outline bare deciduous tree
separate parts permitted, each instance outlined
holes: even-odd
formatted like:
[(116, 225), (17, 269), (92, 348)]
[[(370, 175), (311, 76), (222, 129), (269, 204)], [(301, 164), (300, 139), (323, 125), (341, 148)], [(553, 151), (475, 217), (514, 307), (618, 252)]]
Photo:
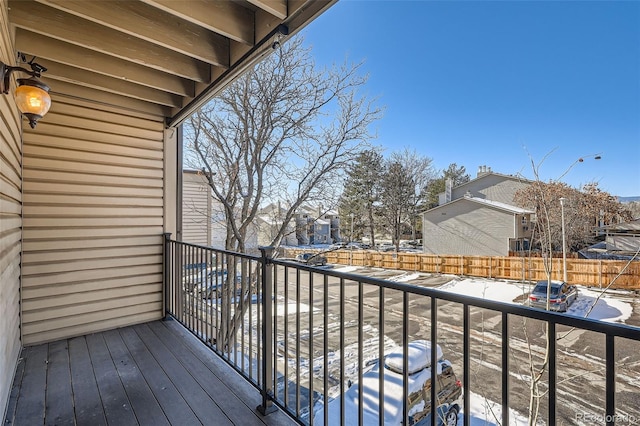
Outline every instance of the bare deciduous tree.
[[(294, 37), (228, 87), (218, 96), (192, 116), (185, 125), (185, 161), (189, 167), (203, 171), (215, 199), (223, 208), (226, 227), (225, 249), (247, 253), (247, 238), (261, 208), (270, 203), (279, 202), (283, 209), (278, 215), (277, 231), (273, 233), (270, 245), (278, 246), (289, 229), (296, 210), (304, 203), (337, 199), (342, 171), (366, 147), (370, 138), (369, 125), (381, 116), (381, 110), (362, 93), (367, 77), (361, 75), (361, 64), (345, 64), (325, 70), (317, 69), (312, 59), (310, 49), (304, 47), (302, 37)], [(222, 323), (218, 331), (218, 345), (228, 347), (244, 314), (244, 309), (236, 309), (230, 322)], [(221, 308), (223, 319), (232, 311), (230, 304), (235, 291), (235, 265), (228, 265), (227, 284), (223, 287)]]
[(392, 236), (392, 242), (398, 250), (401, 237), (404, 233), (414, 229), (416, 219), (417, 209), (426, 195), (427, 184), (433, 179), (434, 173), (430, 158), (418, 155), (414, 150), (406, 149), (398, 153), (393, 153), (385, 166), (381, 179), (381, 193), (379, 213), (383, 227)]
[(565, 218), (565, 237), (568, 251), (577, 251), (595, 242), (597, 227), (632, 220), (632, 213), (613, 196), (599, 189), (596, 183), (586, 184), (581, 191), (562, 182), (554, 181), (546, 183), (537, 180), (534, 184), (523, 190), (518, 191), (515, 196), (515, 201), (521, 206), (533, 209), (536, 213), (537, 241), (533, 244), (540, 249), (548, 248), (552, 251), (558, 252), (562, 250), (561, 197), (566, 200), (564, 208)]
[[(541, 181), (539, 170), (544, 160), (537, 165), (531, 158), (532, 169), (535, 179), (530, 187), (516, 194), (516, 201), (523, 206), (536, 208), (536, 223), (532, 238), (536, 239), (544, 259), (543, 263), (547, 281), (551, 282), (553, 264), (552, 260), (553, 252), (562, 250), (562, 241), (561, 208), (559, 200), (563, 197), (569, 201), (566, 209), (570, 218), (565, 227), (565, 232), (568, 237), (567, 249), (575, 248), (585, 244), (592, 240), (595, 228), (599, 225), (622, 221), (631, 218), (630, 212), (619, 203), (616, 198), (597, 188), (597, 184), (586, 185), (582, 192), (557, 180), (546, 183)], [(529, 411), (528, 424), (532, 426), (538, 424), (541, 401), (548, 393), (548, 384), (544, 382), (551, 356), (556, 356), (550, 353), (550, 339), (558, 341), (567, 337), (574, 330), (572, 329), (559, 336), (551, 334), (548, 321), (543, 326), (544, 350), (541, 360), (537, 361), (530, 342), (529, 325), (526, 319), (521, 323), (528, 348), (529, 360), (526, 377), (529, 387)], [(585, 315), (586, 318), (600, 298), (618, 277), (615, 277), (612, 282), (604, 287)], [(551, 285), (547, 285), (546, 310), (550, 310)], [(623, 269), (627, 268), (631, 261)], [(561, 177), (566, 175), (566, 171)]]
[(360, 74), (361, 64), (345, 64), (326, 70), (317, 69), (312, 59), (310, 49), (304, 47), (302, 37), (295, 37), (231, 85), (216, 98), (192, 116), (185, 131), (187, 162), (191, 167), (204, 171), (215, 198), (224, 208), (227, 230), (225, 249), (246, 252), (246, 235), (261, 206), (269, 202), (279, 201), (285, 210), (281, 216), (282, 223), (271, 244), (278, 245), (298, 207), (303, 203), (337, 198), (341, 173), (366, 146), (370, 138), (369, 125), (381, 116), (381, 110), (361, 92), (368, 78)]

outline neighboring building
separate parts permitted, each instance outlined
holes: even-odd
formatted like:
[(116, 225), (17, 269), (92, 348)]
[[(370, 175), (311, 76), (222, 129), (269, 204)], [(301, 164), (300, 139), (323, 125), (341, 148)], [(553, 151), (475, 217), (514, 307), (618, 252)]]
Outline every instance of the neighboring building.
[(510, 204), (514, 204), (513, 200), (517, 191), (527, 188), (531, 183), (530, 181), (518, 176), (500, 174), (492, 171), (490, 167), (484, 166), (480, 166), (478, 170), (476, 178), (455, 187), (451, 188), (451, 195), (449, 200), (445, 200), (446, 192), (439, 195), (440, 200), (439, 202), (440, 206), (446, 202), (455, 200), (463, 197), (469, 193), (472, 197), (495, 201)]
[(182, 195), (182, 241), (203, 245), (211, 245), (212, 241), (212, 231), (211, 222), (213, 198), (205, 175), (201, 172), (190, 170), (184, 170), (183, 174)]
[(510, 251), (520, 251), (529, 249), (532, 228), (529, 221), (535, 212), (515, 206), (513, 200), (516, 192), (527, 187), (531, 182), (518, 177), (494, 173), (484, 165), (479, 169), (477, 178), (454, 188), (449, 187), (445, 193), (440, 195), (441, 205), (422, 213), (423, 225), (423, 252), (444, 255), (458, 254), (463, 255), (508, 256)]
[(297, 240), (299, 245), (330, 244), (341, 240), (340, 231), (340, 221), (338, 213), (333, 210), (324, 211), (322, 206), (315, 208), (308, 206), (301, 206), (295, 214), (296, 232)]
[[(213, 198), (212, 193), (205, 176), (202, 172), (186, 169), (183, 173), (182, 226), (181, 241), (218, 248), (224, 248), (227, 233), (227, 229), (224, 212), (221, 204)], [(275, 202), (259, 210), (253, 224), (249, 227), (245, 243), (246, 249), (256, 249), (261, 246), (270, 245), (281, 226), (285, 211)], [(292, 219), (289, 224), (282, 240), (281, 244), (294, 246), (299, 244), (296, 235), (296, 219)]]
[(634, 258), (640, 247), (640, 219), (636, 219), (630, 222), (604, 226), (600, 228), (600, 234), (605, 236), (605, 240), (579, 252), (580, 256), (585, 258), (614, 259), (627, 259)]
[[(181, 241), (218, 248), (224, 248), (227, 228), (223, 209), (221, 204), (213, 198), (212, 192), (208, 184), (206, 177), (202, 172), (193, 170), (183, 170), (182, 194), (182, 220)], [(247, 234), (246, 246), (250, 248), (256, 248), (258, 244), (257, 231), (251, 228)]]
[[(262, 246), (270, 245), (277, 234), (283, 223), (283, 218), (287, 211), (278, 203), (272, 203), (260, 211), (256, 218), (255, 224), (257, 236), (257, 245)], [(299, 245), (296, 236), (296, 230), (295, 219), (290, 220), (285, 229), (285, 233), (281, 241), (281, 245), (294, 246)]]
[(607, 245), (607, 250), (627, 252), (636, 253), (640, 248), (640, 219), (636, 219), (630, 222), (605, 226), (601, 228), (605, 235), (605, 241)]

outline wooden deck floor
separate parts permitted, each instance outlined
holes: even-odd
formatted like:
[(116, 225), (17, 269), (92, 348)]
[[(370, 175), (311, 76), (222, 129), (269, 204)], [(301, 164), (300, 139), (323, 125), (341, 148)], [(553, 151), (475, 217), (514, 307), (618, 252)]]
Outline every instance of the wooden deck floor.
[(29, 426), (34, 425), (180, 425), (294, 425), (293, 421), (280, 411), (263, 417), (255, 410), (261, 401), (258, 391), (175, 321), (158, 321), (26, 348), (22, 352), (10, 398), (5, 425)]

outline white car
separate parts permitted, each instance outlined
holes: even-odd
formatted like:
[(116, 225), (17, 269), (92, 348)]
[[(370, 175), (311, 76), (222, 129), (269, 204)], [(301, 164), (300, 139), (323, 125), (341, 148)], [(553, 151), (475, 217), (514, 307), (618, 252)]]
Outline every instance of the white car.
[[(385, 357), (381, 372), (379, 361), (371, 370), (363, 374), (362, 386), (355, 382), (344, 394), (344, 425), (359, 425), (359, 394), (361, 387), (363, 394), (363, 426), (378, 426), (380, 417), (384, 416), (384, 425), (401, 425), (403, 421), (404, 402), (407, 406), (409, 425), (431, 425), (431, 403), (430, 399), (431, 377), (431, 341), (418, 340), (408, 343), (408, 401), (403, 401), (403, 348), (399, 347)], [(457, 426), (459, 412), (461, 407), (462, 388), (453, 371), (451, 363), (443, 358), (441, 346), (437, 346), (438, 405), (437, 407), (438, 419), (437, 425)], [(341, 417), (339, 396), (328, 403), (328, 425), (339, 425)], [(316, 412), (313, 424), (324, 425), (324, 407)], [(379, 383), (382, 372), (384, 395), (383, 410), (380, 409)]]

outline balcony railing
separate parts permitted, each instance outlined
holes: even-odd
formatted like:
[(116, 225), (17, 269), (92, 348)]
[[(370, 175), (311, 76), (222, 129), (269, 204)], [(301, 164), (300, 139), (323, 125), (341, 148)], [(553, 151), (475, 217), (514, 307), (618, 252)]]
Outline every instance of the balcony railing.
[[(346, 425), (344, 412), (355, 403), (357, 423), (366, 423), (365, 406), (385, 407), (385, 384), (380, 378), (375, 394), (378, 401), (364, 401), (363, 392), (357, 392), (357, 401), (346, 401), (345, 394), (350, 386), (358, 386), (395, 347), (407, 355), (411, 341), (430, 340), (430, 360), (438, 360), (438, 344), (462, 384), (462, 411), (465, 425), (469, 425), (479, 399), (496, 424), (509, 425), (515, 412), (555, 425), (561, 420), (569, 424), (631, 424), (640, 420), (640, 405), (637, 400), (640, 389), (640, 328), (449, 293), (441, 290), (356, 275), (273, 258), (269, 249), (263, 249), (261, 256), (246, 255), (173, 241), (167, 237), (165, 248), (165, 280), (166, 310), (260, 390), (264, 399), (259, 409), (265, 414), (277, 406), (302, 424), (328, 424), (336, 409), (341, 423)], [(420, 415), (442, 418), (442, 406), (428, 401), (442, 401), (439, 386), (410, 389), (409, 361), (404, 357), (401, 372), (401, 407), (397, 407), (403, 424), (418, 423)], [(430, 383), (437, 383), (438, 368), (430, 368)], [(415, 399), (427, 402), (415, 409)], [(379, 425), (385, 421), (380, 410)]]

